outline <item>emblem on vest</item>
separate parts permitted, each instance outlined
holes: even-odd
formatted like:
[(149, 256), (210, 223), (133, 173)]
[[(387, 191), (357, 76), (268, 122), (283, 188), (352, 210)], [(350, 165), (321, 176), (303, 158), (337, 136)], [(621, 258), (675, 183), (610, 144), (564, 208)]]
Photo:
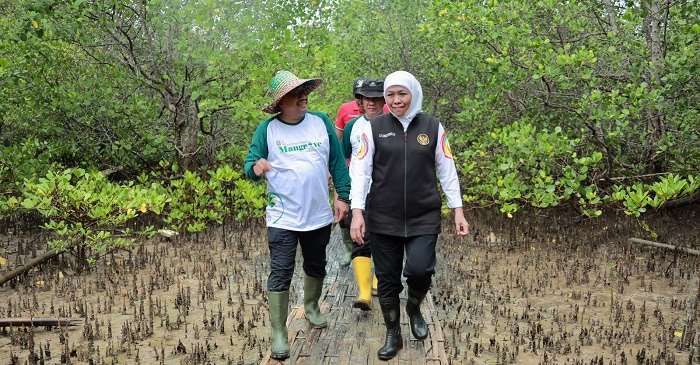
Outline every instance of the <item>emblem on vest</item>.
[(378, 136), (380, 138), (387, 138), (392, 137), (396, 135), (394, 132), (391, 132), (387, 133), (383, 133), (385, 134), (379, 133)]
[(417, 136), (417, 142), (422, 145), (424, 146), (429, 144), (430, 143), (430, 139), (428, 135), (424, 133), (422, 133)]

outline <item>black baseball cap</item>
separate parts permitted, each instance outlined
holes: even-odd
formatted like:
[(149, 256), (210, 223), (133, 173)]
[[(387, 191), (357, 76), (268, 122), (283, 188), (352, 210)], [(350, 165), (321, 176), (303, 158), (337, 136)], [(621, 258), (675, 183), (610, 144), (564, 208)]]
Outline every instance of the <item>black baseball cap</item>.
[(360, 77), (355, 80), (353, 84), (353, 95), (357, 98), (360, 96), (358, 92), (359, 92), (360, 88), (362, 88), (368, 80), (368, 79), (364, 77)]
[(374, 98), (383, 97), (384, 81), (376, 79), (366, 79), (359, 89), (355, 93), (356, 95), (360, 95), (364, 97)]

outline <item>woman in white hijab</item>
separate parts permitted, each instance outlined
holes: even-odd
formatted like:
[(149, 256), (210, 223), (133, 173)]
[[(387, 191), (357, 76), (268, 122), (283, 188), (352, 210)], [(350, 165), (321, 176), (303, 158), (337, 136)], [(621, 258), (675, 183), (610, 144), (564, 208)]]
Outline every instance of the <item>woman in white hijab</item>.
[[(378, 281), (378, 295), (387, 331), (384, 346), (377, 351), (379, 359), (388, 360), (394, 357), (403, 346), (400, 325), (399, 293), (403, 290), (401, 275), (407, 276), (408, 296), (406, 308), (413, 337), (423, 340), (428, 336), (428, 328), (420, 311), (420, 306), (431, 285), (436, 261), (435, 248), (441, 222), (441, 198), (437, 188), (438, 180), (447, 198), (447, 206), (453, 209), (456, 234), (462, 236), (469, 234), (469, 227), (463, 214), (461, 195), (455, 165), (444, 128), (436, 118), (421, 111), (423, 96), (421, 86), (413, 75), (405, 71), (397, 71), (387, 76), (384, 82), (384, 97), (391, 112), (354, 128), (361, 128), (363, 148), (359, 148), (352, 157), (354, 162), (350, 165), (352, 222), (351, 235), (354, 241), (361, 244), (366, 230), (370, 241)], [(362, 215), (366, 207), (366, 221)], [(402, 262), (406, 254), (405, 268)]]

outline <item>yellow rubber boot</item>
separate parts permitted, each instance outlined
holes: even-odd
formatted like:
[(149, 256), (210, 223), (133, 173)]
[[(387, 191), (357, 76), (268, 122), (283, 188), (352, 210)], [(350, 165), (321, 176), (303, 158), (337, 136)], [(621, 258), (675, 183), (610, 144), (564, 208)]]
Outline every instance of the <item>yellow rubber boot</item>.
[(376, 275), (377, 274), (373, 275), (372, 286), (372, 294), (373, 296), (377, 296), (378, 294), (378, 280)]
[(371, 263), (371, 259), (367, 257), (360, 257), (353, 258), (352, 264), (359, 293), (356, 300), (353, 304), (353, 308), (358, 308), (364, 311), (369, 311), (371, 308), (371, 297), (372, 299), (371, 290), (372, 280)]

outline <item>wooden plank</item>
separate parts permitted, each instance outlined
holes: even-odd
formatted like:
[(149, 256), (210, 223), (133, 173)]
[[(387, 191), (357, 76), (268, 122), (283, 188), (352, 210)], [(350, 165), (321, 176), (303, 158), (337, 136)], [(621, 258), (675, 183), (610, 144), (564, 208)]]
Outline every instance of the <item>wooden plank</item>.
[(402, 303), (400, 307), (401, 307), (401, 323), (400, 325), (403, 342), (403, 349), (399, 351), (398, 355), (394, 360), (398, 359), (395, 364), (404, 365), (409, 365), (410, 361), (411, 349), (410, 350), (411, 343), (415, 340), (412, 335), (410, 329), (410, 324), (407, 313), (405, 311), (405, 303)]
[(411, 355), (411, 364), (418, 365), (426, 365), (427, 363), (425, 347), (424, 341), (412, 341), (411, 346), (413, 352)]
[(337, 353), (340, 360), (340, 365), (347, 365), (351, 364), (350, 362), (351, 356), (352, 346), (354, 342), (354, 336), (350, 337), (349, 332), (350, 328), (347, 335), (343, 337), (342, 336), (340, 349)]
[(83, 318), (59, 318), (37, 317), (30, 317), (28, 318), (4, 318), (0, 319), (0, 327), (70, 327), (82, 324)]
[(368, 359), (367, 347), (365, 341), (365, 336), (359, 336), (355, 338), (355, 342), (351, 345), (352, 347), (349, 359), (349, 363), (354, 364), (363, 364), (367, 363)]
[[(321, 303), (321, 310), (328, 317), (329, 325), (324, 329), (312, 329), (306, 320), (301, 306), (294, 306), (287, 319), (291, 353), (287, 364), (369, 365), (373, 364), (390, 365), (449, 365), (444, 346), (445, 338), (431, 294), (427, 295), (422, 309), (424, 317), (429, 326), (430, 334), (428, 338), (422, 341), (415, 340), (410, 332), (409, 321), (405, 312), (406, 290), (401, 293), (401, 329), (405, 346), (398, 356), (388, 362), (380, 361), (375, 353), (384, 344), (385, 328), (378, 300), (373, 298), (371, 311), (362, 311), (351, 307), (357, 293), (357, 289), (351, 268), (341, 267), (336, 260), (342, 243), (339, 239), (334, 239), (330, 248), (328, 271), (325, 283), (324, 295)], [(266, 365), (276, 363), (269, 359), (269, 355), (260, 363)]]
[(313, 347), (319, 339), (321, 335), (321, 329), (311, 328), (311, 326), (307, 324), (307, 336), (303, 342), (302, 340), (299, 344), (300, 349), (299, 356), (308, 357), (310, 356)]
[(323, 363), (325, 358), (328, 347), (331, 340), (326, 338), (322, 338), (317, 341), (312, 347), (311, 352), (309, 358), (309, 364), (319, 364)]
[(307, 356), (300, 354), (297, 356), (292, 357), (293, 361), (292, 364), (297, 365), (313, 365), (313, 363), (309, 361)]
[[(431, 338), (435, 337), (437, 342), (437, 346), (435, 349), (438, 354), (440, 361), (444, 364), (449, 364), (449, 362), (445, 348), (445, 338), (441, 323), (436, 319), (433, 324), (435, 330), (434, 335), (431, 332)], [(435, 308), (431, 292), (427, 294), (427, 307), (430, 309), (431, 313), (437, 314), (437, 310)]]

